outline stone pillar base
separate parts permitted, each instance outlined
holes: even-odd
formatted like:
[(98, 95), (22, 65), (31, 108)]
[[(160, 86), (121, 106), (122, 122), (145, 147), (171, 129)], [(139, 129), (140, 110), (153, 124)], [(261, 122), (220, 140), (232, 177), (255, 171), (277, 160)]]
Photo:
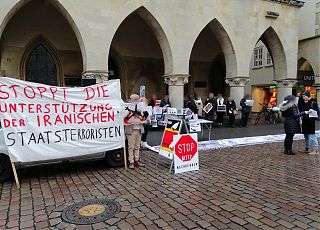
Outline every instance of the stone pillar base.
[(283, 102), (285, 97), (289, 95), (292, 95), (292, 89), (295, 85), (297, 81), (294, 79), (288, 79), (284, 80), (279, 80), (275, 81), (277, 85), (277, 105), (278, 105)]
[(244, 97), (244, 89), (245, 85), (249, 82), (249, 78), (245, 77), (239, 77), (235, 78), (228, 78), (224, 81), (230, 86), (230, 95), (235, 101), (237, 105), (237, 107), (240, 107), (239, 102), (240, 104), (240, 100)]
[(169, 99), (171, 103), (172, 107), (179, 108), (183, 108), (184, 87), (184, 85), (188, 83), (188, 81), (189, 75), (185, 74), (172, 74), (168, 75), (164, 75), (164, 83), (168, 84), (169, 88)]
[(96, 82), (97, 84), (106, 82), (108, 79), (108, 71), (92, 70), (88, 70), (82, 73), (82, 79), (96, 79)]

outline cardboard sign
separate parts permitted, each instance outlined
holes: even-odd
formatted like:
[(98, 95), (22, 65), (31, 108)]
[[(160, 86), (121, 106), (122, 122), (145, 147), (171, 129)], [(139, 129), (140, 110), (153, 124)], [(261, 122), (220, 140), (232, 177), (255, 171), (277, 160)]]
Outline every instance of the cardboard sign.
[(174, 136), (174, 141), (175, 145), (174, 150), (174, 169), (175, 173), (180, 173), (192, 171), (199, 170), (199, 166), (198, 145), (197, 134), (186, 134), (182, 135), (178, 135)]
[(208, 103), (203, 109), (204, 112), (208, 114), (213, 108), (213, 107), (212, 103)]
[(81, 88), (69, 88), (52, 86), (24, 81), (12, 78), (0, 77), (0, 115), (5, 142), (12, 162), (26, 162), (58, 159), (98, 153), (123, 147), (124, 139), (122, 105), (119, 80), (111, 80), (105, 83), (90, 86)]
[(145, 97), (145, 87), (146, 86), (142, 85), (140, 87), (140, 99), (144, 99)]
[(201, 124), (199, 122), (195, 121), (191, 121), (193, 120), (189, 121), (189, 129), (191, 133), (200, 132), (201, 132), (202, 128), (201, 130)]
[(166, 125), (163, 136), (160, 148), (159, 155), (169, 159), (173, 159), (173, 156), (174, 146), (172, 146), (174, 136), (179, 134), (182, 126), (182, 120), (174, 119), (168, 119), (166, 123)]
[(226, 112), (226, 105), (217, 105), (217, 112)]

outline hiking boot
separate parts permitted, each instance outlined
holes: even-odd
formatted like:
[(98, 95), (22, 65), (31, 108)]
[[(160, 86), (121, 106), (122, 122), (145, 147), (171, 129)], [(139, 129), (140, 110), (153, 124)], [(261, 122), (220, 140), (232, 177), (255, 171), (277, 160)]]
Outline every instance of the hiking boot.
[(133, 163), (130, 163), (129, 165), (129, 169), (134, 169), (134, 167), (135, 167)]
[(295, 155), (295, 153), (291, 150), (289, 150), (287, 154), (290, 155)]
[(139, 161), (137, 161), (133, 164), (138, 167), (144, 167), (145, 165), (145, 164)]

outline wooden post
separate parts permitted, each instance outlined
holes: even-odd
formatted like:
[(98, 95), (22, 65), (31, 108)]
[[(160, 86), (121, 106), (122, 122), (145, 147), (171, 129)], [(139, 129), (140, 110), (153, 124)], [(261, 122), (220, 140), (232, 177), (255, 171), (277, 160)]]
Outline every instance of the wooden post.
[(124, 162), (125, 170), (129, 169), (128, 168), (127, 163), (127, 156), (126, 143), (124, 139), (124, 147), (123, 148), (124, 152), (123, 150), (124, 154)]
[(16, 169), (15, 165), (13, 162), (11, 163), (13, 171), (16, 184), (17, 188), (20, 189), (20, 185), (19, 180)]

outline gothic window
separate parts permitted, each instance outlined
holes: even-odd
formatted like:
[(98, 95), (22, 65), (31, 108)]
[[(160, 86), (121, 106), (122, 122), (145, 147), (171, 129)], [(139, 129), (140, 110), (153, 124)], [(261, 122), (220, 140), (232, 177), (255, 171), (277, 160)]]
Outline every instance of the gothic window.
[(58, 77), (57, 68), (56, 64), (52, 55), (49, 51), (43, 44), (39, 44), (32, 49), (28, 57), (27, 58), (25, 66), (25, 72), (26, 80), (28, 81), (46, 84), (51, 85), (58, 85)]

